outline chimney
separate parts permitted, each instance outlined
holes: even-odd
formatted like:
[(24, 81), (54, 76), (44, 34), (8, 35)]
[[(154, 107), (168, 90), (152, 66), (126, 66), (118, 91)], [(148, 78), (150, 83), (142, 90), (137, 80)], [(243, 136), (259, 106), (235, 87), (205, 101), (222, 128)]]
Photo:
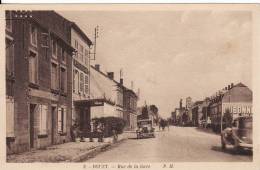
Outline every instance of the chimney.
[(110, 79), (114, 79), (114, 72), (107, 72), (107, 74)]
[(226, 88), (225, 86), (225, 90), (228, 90), (227, 86)]
[(98, 71), (100, 71), (100, 65), (99, 64), (95, 64), (95, 69)]
[(120, 78), (120, 84), (123, 85), (123, 78)]
[(228, 85), (228, 89), (229, 91), (231, 87), (229, 86), (231, 85)]
[(233, 82), (232, 84), (231, 82), (231, 88), (235, 87), (234, 86)]

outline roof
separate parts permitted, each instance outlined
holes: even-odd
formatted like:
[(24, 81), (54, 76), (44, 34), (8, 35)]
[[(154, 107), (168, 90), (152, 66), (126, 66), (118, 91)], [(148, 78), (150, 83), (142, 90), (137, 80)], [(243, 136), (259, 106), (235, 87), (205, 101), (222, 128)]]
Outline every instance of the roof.
[(241, 83), (239, 83), (235, 85), (225, 93), (222, 99), (222, 102), (226, 103), (233, 102), (252, 102), (252, 91), (245, 85)]
[(91, 66), (93, 69), (101, 74), (115, 83), (119, 86), (121, 87), (128, 92), (132, 93), (133, 94), (137, 97), (138, 97), (136, 93), (132, 90), (124, 86), (115, 80), (108, 77), (108, 75), (101, 71), (96, 69), (92, 64)]
[(89, 46), (93, 45), (92, 41), (87, 37), (87, 36), (80, 28), (75, 22), (71, 22), (71, 26), (74, 30), (75, 28), (75, 31), (77, 31), (83, 39)]

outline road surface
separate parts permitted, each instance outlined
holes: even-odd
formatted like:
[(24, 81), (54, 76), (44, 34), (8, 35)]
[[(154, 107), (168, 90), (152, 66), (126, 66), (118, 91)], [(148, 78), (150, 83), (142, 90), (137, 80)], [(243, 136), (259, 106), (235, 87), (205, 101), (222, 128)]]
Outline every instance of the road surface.
[(203, 131), (193, 127), (175, 127), (171, 126), (169, 132), (167, 129), (164, 131), (156, 132), (156, 138), (140, 139), (131, 138), (125, 141), (116, 147), (115, 147), (110, 150), (101, 153), (97, 155), (93, 158), (86, 161), (89, 162), (231, 162), (238, 161), (245, 162), (252, 161), (252, 154), (249, 152), (245, 152), (241, 154), (236, 154), (232, 148), (228, 148), (225, 152), (221, 148), (219, 135)]

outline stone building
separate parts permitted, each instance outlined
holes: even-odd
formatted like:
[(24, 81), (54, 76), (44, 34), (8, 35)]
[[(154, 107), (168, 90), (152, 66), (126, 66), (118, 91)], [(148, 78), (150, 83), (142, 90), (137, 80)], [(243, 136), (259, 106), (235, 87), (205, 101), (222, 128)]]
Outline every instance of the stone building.
[(210, 108), (210, 114), (212, 125), (213, 130), (218, 132), (225, 128), (225, 124), (224, 122), (220, 120), (223, 119), (223, 115), (227, 112), (228, 112), (232, 115), (233, 119), (239, 116), (251, 116), (252, 114), (252, 92), (248, 87), (241, 83), (239, 83), (235, 85), (232, 84), (220, 91), (213, 97), (211, 97), (209, 106)]
[(123, 87), (123, 106), (124, 110), (123, 117), (126, 122), (126, 128), (132, 130), (136, 128), (137, 126), (137, 105), (138, 97), (136, 93), (132, 90), (125, 87)]
[(70, 141), (70, 136), (69, 129), (71, 125), (72, 82), (71, 81), (72, 74), (71, 73), (72, 53), (74, 49), (70, 45), (69, 35), (70, 31), (69, 26), (70, 22), (53, 11), (30, 11), (32, 12), (6, 11), (6, 100), (6, 123), (7, 121), (6, 133), (7, 153), (16, 153), (30, 150), (31, 149), (43, 148), (49, 145)]
[(109, 72), (106, 74), (101, 71), (100, 66), (101, 65), (90, 66), (90, 98), (89, 103), (91, 106), (91, 119), (94, 118), (111, 116), (118, 117), (123, 119), (123, 79), (120, 79), (120, 82), (117, 82), (114, 78), (114, 74), (113, 72)]
[(88, 102), (86, 102), (90, 99), (89, 86), (90, 80), (89, 82), (90, 54), (90, 47), (92, 44), (91, 40), (90, 40), (84, 32), (80, 29), (76, 23), (72, 22), (71, 23), (71, 31), (70, 38), (71, 46), (76, 50), (75, 55), (73, 55), (72, 69), (73, 75), (72, 79), (73, 83), (72, 106), (72, 119), (73, 123), (78, 123), (81, 131), (85, 132), (90, 130), (90, 106)]

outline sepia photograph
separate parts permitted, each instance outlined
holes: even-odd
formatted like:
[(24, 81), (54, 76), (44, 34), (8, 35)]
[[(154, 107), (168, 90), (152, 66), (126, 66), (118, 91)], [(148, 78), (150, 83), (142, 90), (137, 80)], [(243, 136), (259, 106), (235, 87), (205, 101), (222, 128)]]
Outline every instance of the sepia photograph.
[(5, 102), (6, 108), (5, 143), (6, 163), (71, 163), (80, 162), (84, 163), (147, 162), (153, 163), (172, 162), (253, 162), (255, 144), (253, 133), (254, 110), (253, 105), (253, 57), (254, 21), (252, 5), (235, 7), (228, 3), (225, 8), (211, 8), (219, 5), (212, 5), (208, 8), (180, 8), (156, 5), (152, 6), (146, 5), (136, 9), (134, 3), (129, 10), (124, 6), (114, 9), (112, 4), (104, 6), (112, 8), (87, 7), (75, 8), (66, 5), (61, 8), (22, 8), (10, 7), (4, 10), (4, 28), (2, 33), (5, 40)]

